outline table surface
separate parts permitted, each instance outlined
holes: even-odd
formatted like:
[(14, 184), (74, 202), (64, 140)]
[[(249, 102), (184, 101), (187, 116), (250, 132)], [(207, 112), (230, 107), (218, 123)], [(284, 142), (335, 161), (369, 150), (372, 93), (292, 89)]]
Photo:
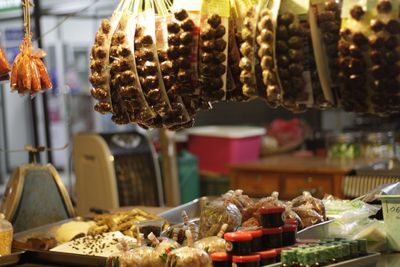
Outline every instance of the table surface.
[(345, 174), (358, 167), (368, 165), (376, 162), (378, 160), (356, 159), (344, 159), (320, 157), (306, 157), (290, 155), (286, 155), (273, 156), (265, 158), (253, 162), (234, 164), (230, 165), (231, 170), (236, 171), (257, 171), (280, 172), (294, 172), (298, 173), (301, 172), (324, 173), (332, 173)]

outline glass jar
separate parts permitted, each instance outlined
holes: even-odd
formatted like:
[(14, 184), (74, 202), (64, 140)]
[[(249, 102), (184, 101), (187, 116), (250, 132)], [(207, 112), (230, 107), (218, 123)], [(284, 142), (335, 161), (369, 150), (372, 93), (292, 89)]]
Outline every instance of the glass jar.
[(285, 211), (285, 207), (262, 207), (258, 210), (261, 216), (261, 223), (264, 229), (265, 228), (273, 228), (280, 227), (284, 225), (284, 220), (283, 222), (282, 216)]
[(232, 266), (239, 267), (259, 267), (260, 265), (260, 256), (258, 255), (249, 255), (245, 256), (233, 256), (232, 261), (233, 262)]
[(231, 256), (224, 252), (219, 252), (211, 254), (211, 259), (213, 263), (213, 267), (231, 267), (232, 265), (232, 256)]
[(227, 242), (226, 245), (226, 250), (229, 255), (237, 255), (235, 256), (247, 255), (251, 254), (252, 246), (252, 236), (250, 233), (242, 232), (231, 232), (229, 233), (225, 233), (224, 238)]
[(331, 158), (357, 158), (361, 156), (361, 134), (356, 132), (352, 133), (346, 133), (334, 134), (328, 135), (327, 139), (328, 149), (328, 156)]
[(260, 265), (263, 266), (264, 266), (276, 263), (277, 253), (277, 251), (273, 249), (272, 250), (262, 251), (256, 253), (256, 254), (260, 255)]
[(282, 227), (278, 227), (276, 228), (264, 228), (263, 231), (263, 246), (265, 250), (271, 249), (280, 248), (283, 246), (282, 237), (283, 230)]
[(6, 220), (4, 214), (0, 214), (0, 256), (3, 256), (11, 254), (11, 250), (13, 238), (13, 227), (11, 223)]
[(252, 240), (252, 252), (258, 252), (263, 250), (263, 231), (261, 230), (249, 230), (247, 231), (243, 231), (243, 232), (251, 234), (253, 239)]
[(369, 159), (388, 159), (394, 157), (394, 152), (395, 140), (394, 133), (389, 131), (390, 132), (376, 132), (367, 134), (365, 139), (364, 150), (365, 157)]
[(283, 246), (292, 246), (296, 244), (296, 238), (297, 230), (297, 226), (293, 224), (287, 224), (283, 226), (283, 237), (282, 235), (283, 241)]

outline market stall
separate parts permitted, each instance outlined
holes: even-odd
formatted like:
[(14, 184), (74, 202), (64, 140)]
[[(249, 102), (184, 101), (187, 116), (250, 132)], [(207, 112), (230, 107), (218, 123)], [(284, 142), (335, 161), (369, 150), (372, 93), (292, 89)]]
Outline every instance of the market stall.
[[(193, 127), (197, 113), (210, 110), (218, 102), (250, 102), (257, 99), (274, 108), (282, 107), (296, 114), (312, 109), (342, 109), (346, 111), (385, 117), (400, 113), (399, 58), (400, 22), (398, 1), (378, 0), (309, 1), (301, 0), (120, 0), (111, 15), (100, 22), (90, 54), (90, 93), (95, 100), (94, 111), (107, 116), (117, 125), (137, 125), (144, 129), (161, 129), (164, 139), (170, 139), (167, 133)], [(343, 200), (343, 178), (351, 172), (342, 161), (333, 162), (308, 158), (299, 163), (296, 169), (284, 166), (291, 158), (278, 158), (265, 164), (254, 163), (233, 168), (238, 174), (231, 178), (233, 190), (217, 196), (205, 196), (185, 204), (156, 211), (147, 207), (126, 207), (113, 210), (88, 205), (81, 209), (93, 213), (76, 217), (74, 208), (56, 169), (49, 165), (41, 165), (33, 157), (30, 164), (19, 167), (6, 190), (0, 220), (0, 265), (31, 264), (52, 264), (58, 266), (139, 266), (143, 267), (274, 266), (294, 267), (299, 266), (377, 266), (378, 262), (399, 257), (393, 254), (383, 257), (381, 253), (400, 251), (399, 236), (397, 232), (400, 186), (396, 183), (383, 186), (359, 199)], [(120, 142), (141, 143), (140, 139), (113, 140), (114, 135), (92, 136), (79, 139), (81, 160), (78, 175), (87, 176), (93, 166), (111, 183), (106, 185), (111, 192), (96, 184), (100, 179), (91, 181), (78, 191), (78, 201), (86, 191), (93, 193), (94, 198), (103, 198), (110, 193), (114, 201), (110, 207), (122, 202), (115, 192), (124, 188), (114, 180), (118, 177), (127, 180), (130, 174), (147, 174), (129, 189), (142, 188), (142, 200), (163, 205), (162, 182), (152, 146), (142, 147), (138, 156), (132, 161), (117, 157), (126, 153), (114, 144)], [(24, 37), (15, 60), (9, 62), (0, 47), (0, 80), (10, 83), (11, 91), (32, 98), (51, 89), (53, 85), (44, 61), (46, 52), (33, 46), (31, 24), (31, 1), (25, 0), (23, 4)], [(170, 199), (177, 199), (175, 150), (168, 144), (162, 144), (164, 173), (164, 190)], [(232, 128), (225, 128), (226, 132), (234, 132), (249, 142), (240, 144), (226, 136), (224, 148), (257, 147), (264, 130), (242, 135)], [(208, 164), (226, 173), (228, 167), (220, 163), (221, 155), (207, 149), (219, 150), (219, 146), (205, 148), (192, 140), (191, 149), (209, 157)], [(85, 151), (93, 139), (97, 142), (93, 147), (102, 148), (102, 161)], [(31, 155), (47, 151), (51, 149), (40, 147), (30, 149)], [(342, 146), (336, 150), (333, 145), (330, 154), (343, 152)], [(240, 158), (242, 149), (229, 154)], [(121, 168), (136, 164), (136, 169)], [(384, 220), (377, 215), (382, 209)], [(252, 174), (243, 178), (245, 170)], [(113, 145), (113, 154), (106, 154)], [(346, 153), (355, 153), (352, 146)]]

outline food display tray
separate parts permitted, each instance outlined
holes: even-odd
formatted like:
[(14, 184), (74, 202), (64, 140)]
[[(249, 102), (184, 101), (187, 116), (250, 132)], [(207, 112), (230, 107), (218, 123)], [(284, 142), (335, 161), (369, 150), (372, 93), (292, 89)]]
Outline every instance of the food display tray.
[(16, 251), (9, 255), (3, 256), (0, 257), (0, 266), (7, 266), (14, 265), (20, 262), (20, 261), (22, 257), (25, 252), (23, 251)]
[[(378, 263), (381, 254), (379, 253), (372, 253), (366, 256), (353, 259), (334, 264), (328, 265), (325, 267), (376, 267)], [(276, 264), (264, 266), (265, 267), (281, 267), (281, 263), (276, 263)]]
[[(185, 210), (189, 217), (190, 218), (196, 218), (200, 217), (201, 209), (205, 206), (207, 202), (216, 198), (217, 197), (211, 197), (203, 197), (199, 198), (187, 203), (176, 207), (159, 214), (159, 216), (174, 224), (182, 223), (182, 218), (181, 213)], [(328, 236), (329, 224), (333, 222), (334, 219), (330, 219), (326, 221), (307, 228), (302, 230), (298, 232), (298, 239), (308, 240), (312, 239), (319, 240), (324, 239)]]
[(105, 267), (110, 266), (108, 263), (108, 258), (105, 257), (91, 256), (75, 254), (48, 251), (44, 251), (26, 250), (23, 258), (24, 258), (29, 262), (33, 263), (37, 263), (50, 264), (60, 266), (90, 266)]

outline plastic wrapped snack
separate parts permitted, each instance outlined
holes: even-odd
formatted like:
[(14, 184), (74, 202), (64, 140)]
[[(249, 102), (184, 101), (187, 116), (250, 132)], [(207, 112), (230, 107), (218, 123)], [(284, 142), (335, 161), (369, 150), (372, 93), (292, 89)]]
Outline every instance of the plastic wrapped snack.
[(295, 208), (304, 205), (306, 205), (316, 211), (323, 219), (324, 220), (326, 220), (326, 212), (324, 204), (322, 200), (313, 197), (309, 192), (305, 191), (302, 195), (292, 200), (291, 205), (291, 206)]
[(242, 226), (246, 227), (255, 226), (259, 226), (260, 224), (260, 218), (259, 209), (262, 207), (285, 207), (284, 203), (278, 200), (279, 193), (274, 191), (271, 195), (271, 196), (259, 199), (258, 201), (244, 209), (242, 215), (243, 216), (242, 221)]
[(200, 94), (203, 100), (212, 102), (225, 100), (226, 94), (227, 75), (228, 49), (229, 18), (230, 14), (230, 0), (219, 1), (216, 5), (214, 0), (204, 0), (202, 6), (199, 48), (199, 67), (200, 79), (199, 77)]
[(250, 2), (247, 7), (247, 9), (243, 23), (243, 27), (241, 31), (241, 38), (243, 42), (240, 47), (240, 51), (242, 55), (239, 65), (240, 69), (241, 69), (240, 80), (243, 85), (242, 89), (244, 95), (250, 98), (258, 97), (256, 78), (255, 73), (255, 53), (256, 55), (255, 46), (256, 40), (255, 36), (256, 32), (257, 16), (257, 8), (254, 4)]
[(277, 32), (276, 33), (277, 39), (276, 43), (277, 59), (279, 78), (282, 90), (282, 105), (290, 110), (294, 112), (301, 112), (305, 111), (307, 107), (311, 107), (313, 103), (313, 97), (311, 80), (310, 65), (308, 61), (310, 60), (309, 54), (310, 52), (311, 38), (308, 21), (309, 13), (309, 1), (302, 1), (301, 5), (297, 5), (295, 0), (282, 0), (278, 18)]
[(168, 267), (189, 267), (187, 266), (196, 267), (207, 267), (211, 266), (211, 260), (208, 254), (204, 250), (193, 247), (193, 239), (189, 230), (187, 229), (186, 234), (188, 241), (188, 246), (177, 249), (168, 254), (166, 265)]
[(94, 107), (96, 111), (102, 114), (112, 113), (113, 110), (111, 98), (110, 83), (110, 65), (111, 41), (114, 33), (117, 28), (125, 7), (125, 2), (122, 0), (116, 9), (110, 19), (104, 19), (96, 35), (95, 41), (90, 53), (90, 66), (91, 72), (90, 81), (93, 87), (91, 93), (94, 98), (99, 101)]
[(243, 214), (244, 210), (254, 204), (253, 200), (247, 195), (243, 194), (243, 190), (238, 189), (234, 191), (230, 190), (222, 196), (222, 198), (225, 202), (234, 204), (239, 210), (243, 216)]
[(213, 236), (204, 238), (195, 242), (194, 245), (195, 248), (201, 249), (205, 251), (210, 255), (217, 252), (225, 252), (226, 250), (226, 242), (223, 238), (224, 233), (225, 233), (228, 226), (227, 224), (223, 224), (217, 236)]
[(273, 107), (280, 106), (281, 90), (277, 75), (275, 46), (276, 40), (276, 32), (277, 18), (281, 0), (274, 0), (272, 1), (260, 1), (259, 6), (256, 34), (256, 56), (258, 64), (256, 64), (256, 76), (259, 95), (262, 99), (266, 100), (269, 105)]
[(154, 7), (150, 5), (144, 11), (139, 13), (137, 20), (137, 24), (135, 36), (135, 57), (138, 75), (142, 90), (147, 102), (151, 108), (153, 110), (158, 114), (159, 118), (154, 120), (151, 126), (157, 128), (161, 128), (163, 120), (171, 111), (171, 107), (162, 78), (155, 42), (157, 41), (155, 36), (156, 32), (156, 24)]
[(300, 206), (294, 207), (291, 209), (300, 217), (301, 221), (301, 224), (302, 228), (306, 228), (324, 221), (324, 219), (318, 212), (314, 210), (312, 205), (308, 204), (305, 204)]
[(200, 237), (203, 238), (217, 235), (221, 228), (223, 224), (228, 224), (227, 231), (235, 231), (240, 225), (242, 220), (242, 216), (238, 208), (234, 204), (228, 203), (220, 200), (216, 200), (208, 203), (201, 212), (200, 219)]
[(378, 0), (380, 1), (353, 1), (347, 5), (343, 5), (342, 12), (342, 18), (341, 37), (339, 43), (339, 61), (340, 71), (339, 76), (341, 84), (340, 91), (340, 100), (341, 104), (346, 111), (350, 111), (383, 115), (388, 115), (399, 112), (400, 102), (399, 94), (400, 90), (398, 78), (400, 73), (399, 64), (399, 58), (396, 51), (399, 49), (400, 22), (398, 14), (399, 1)]
[(0, 48), (0, 81), (4, 80), (8, 80), (9, 78), (9, 73), (11, 69), (11, 67), (4, 52), (2, 48)]
[(119, 266), (122, 267), (162, 267), (163, 265), (160, 258), (156, 257), (156, 254), (154, 248), (141, 245), (143, 241), (143, 235), (139, 236), (138, 243), (140, 246), (132, 250), (124, 252), (119, 258)]
[(155, 235), (151, 233), (148, 235), (148, 239), (151, 241), (152, 245), (155, 249), (155, 257), (161, 259), (162, 264), (165, 264), (169, 253), (174, 250), (181, 247), (179, 243), (171, 239), (167, 238), (157, 239)]
[[(156, 18), (156, 40), (157, 56), (162, 76), (162, 82), (166, 91), (171, 107), (171, 111), (168, 112), (167, 116), (163, 117), (163, 123), (165, 127), (179, 129), (183, 125), (192, 122), (180, 95), (174, 89), (173, 85), (177, 78), (174, 70), (172, 61), (168, 59), (167, 51), (169, 46), (168, 37), (169, 39), (168, 27), (171, 17), (168, 10), (169, 6), (163, 1), (157, 1), (155, 2), (158, 15)], [(187, 41), (191, 39), (192, 35), (185, 32), (181, 37)]]
[(229, 21), (228, 42), (228, 67), (227, 76), (226, 101), (242, 102), (247, 100), (247, 97), (243, 95), (242, 87), (243, 85), (240, 80), (240, 76), (241, 70), (239, 66), (240, 60), (241, 58), (240, 47), (242, 43), (241, 34), (240, 11), (238, 6), (235, 0), (230, 0), (230, 4), (231, 14)]

